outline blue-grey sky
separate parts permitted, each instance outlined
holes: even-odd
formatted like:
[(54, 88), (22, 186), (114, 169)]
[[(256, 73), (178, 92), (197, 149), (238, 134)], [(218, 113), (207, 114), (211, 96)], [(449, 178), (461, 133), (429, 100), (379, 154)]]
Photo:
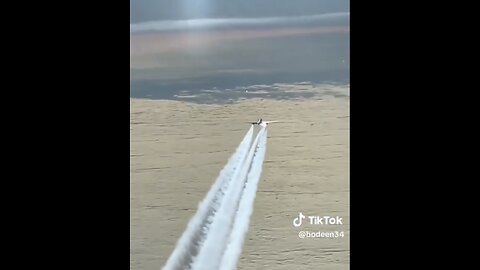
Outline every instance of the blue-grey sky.
[[(254, 85), (260, 83), (287, 83), (306, 80), (315, 82), (330, 81), (348, 81), (349, 71), (349, 1), (336, 0), (203, 0), (131, 0), (131, 71), (132, 95), (147, 89), (138, 89), (150, 85), (148, 91), (162, 91), (162, 89), (188, 87), (218, 88)], [(140, 82), (149, 80), (148, 84)]]
[(341, 12), (349, 12), (349, 0), (131, 0), (131, 22), (135, 23), (154, 20), (177, 20), (199, 18), (203, 18), (264, 17), (287, 16), (299, 16)]

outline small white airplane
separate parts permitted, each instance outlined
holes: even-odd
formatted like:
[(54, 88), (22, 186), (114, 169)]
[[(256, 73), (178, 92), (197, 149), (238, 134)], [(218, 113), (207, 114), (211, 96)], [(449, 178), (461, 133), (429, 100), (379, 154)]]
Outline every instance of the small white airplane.
[(263, 119), (261, 118), (259, 119), (255, 122), (248, 122), (251, 123), (253, 125), (258, 125), (263, 127), (267, 127), (270, 123), (275, 123), (280, 121), (263, 121)]

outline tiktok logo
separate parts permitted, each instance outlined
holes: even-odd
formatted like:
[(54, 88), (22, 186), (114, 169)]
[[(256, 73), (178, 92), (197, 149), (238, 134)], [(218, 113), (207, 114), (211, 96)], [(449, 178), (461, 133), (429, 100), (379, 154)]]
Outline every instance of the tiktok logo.
[(293, 221), (293, 225), (296, 227), (298, 227), (302, 225), (303, 219), (305, 219), (305, 215), (302, 214), (302, 212), (300, 212), (298, 217), (294, 218)]

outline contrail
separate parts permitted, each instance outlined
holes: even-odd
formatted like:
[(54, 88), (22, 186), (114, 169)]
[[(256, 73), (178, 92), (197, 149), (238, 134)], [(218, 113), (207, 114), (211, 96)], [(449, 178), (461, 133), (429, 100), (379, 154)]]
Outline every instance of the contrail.
[(349, 16), (349, 12), (339, 12), (337, 13), (330, 13), (302, 16), (250, 18), (210, 18), (183, 20), (170, 20), (150, 21), (133, 24), (130, 24), (130, 29), (131, 33), (154, 31), (160, 31), (164, 32), (173, 31), (191, 31), (236, 29), (253, 29), (270, 26), (271, 27), (299, 26), (318, 25), (345, 24), (348, 22)]
[(213, 185), (202, 202), (200, 202), (196, 213), (191, 219), (185, 231), (177, 243), (176, 247), (163, 268), (164, 270), (177, 269), (189, 269), (193, 258), (199, 253), (199, 248), (208, 232), (208, 228), (211, 222), (213, 222), (213, 217), (218, 209), (231, 180), (235, 177), (242, 168), (253, 138), (253, 125), (247, 133), (238, 147), (236, 151), (230, 158), (228, 162), (220, 173)]
[(235, 269), (241, 252), (245, 236), (248, 230), (250, 217), (252, 213), (258, 182), (260, 178), (264, 158), (266, 150), (267, 130), (262, 128), (253, 141), (253, 125), (252, 125), (235, 152), (221, 172), (204, 199), (199, 205), (197, 212), (190, 221), (184, 233), (177, 243), (176, 247), (167, 261), (163, 269), (167, 270), (174, 269), (193, 269), (198, 270)]
[(258, 145), (247, 180), (235, 219), (235, 223), (231, 232), (228, 245), (221, 262), (221, 269), (236, 269), (236, 265), (239, 257), (241, 254), (245, 236), (248, 230), (250, 218), (253, 211), (254, 202), (259, 180), (261, 175), (263, 162), (266, 150), (267, 132), (265, 128), (263, 134), (259, 135), (260, 137)]
[(242, 168), (240, 171), (236, 171), (231, 184), (222, 200), (220, 208), (211, 225), (209, 233), (203, 245), (193, 263), (192, 268), (196, 270), (203, 270), (222, 269), (220, 265), (223, 253), (227, 245), (227, 242), (232, 230), (233, 224), (248, 172), (256, 150), (259, 138), (262, 133), (261, 130), (254, 141)]

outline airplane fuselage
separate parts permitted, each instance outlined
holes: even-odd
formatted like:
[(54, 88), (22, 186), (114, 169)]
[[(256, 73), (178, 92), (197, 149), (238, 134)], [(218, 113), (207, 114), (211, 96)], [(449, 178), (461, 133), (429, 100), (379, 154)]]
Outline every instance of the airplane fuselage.
[(268, 125), (268, 124), (277, 122), (279, 121), (263, 121), (263, 119), (261, 118), (259, 119), (255, 122), (251, 122), (252, 125), (258, 125), (262, 127), (267, 127)]

